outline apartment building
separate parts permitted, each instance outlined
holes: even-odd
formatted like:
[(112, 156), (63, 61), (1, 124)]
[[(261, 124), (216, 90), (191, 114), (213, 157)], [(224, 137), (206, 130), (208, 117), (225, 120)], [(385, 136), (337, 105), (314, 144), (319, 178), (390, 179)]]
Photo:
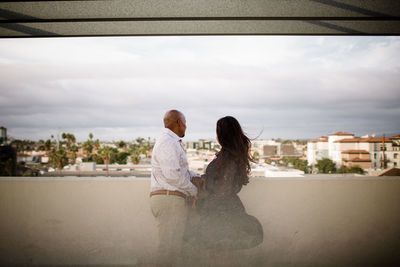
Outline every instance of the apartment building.
[(329, 158), (336, 163), (337, 167), (344, 166), (358, 166), (364, 169), (374, 169), (374, 170), (400, 166), (400, 135), (389, 137), (372, 137), (368, 136), (364, 137), (354, 137), (354, 134), (343, 132), (339, 132), (328, 135), (328, 137), (323, 136), (315, 140), (308, 141), (307, 156), (309, 165), (316, 164), (317, 160), (324, 158)]
[(324, 158), (329, 158), (329, 154), (328, 137), (326, 136), (322, 136), (318, 138), (317, 139), (308, 141), (307, 146), (307, 160), (309, 165), (311, 165), (316, 164), (318, 160), (320, 160)]
[[(383, 169), (392, 167), (396, 167), (400, 166), (400, 148), (400, 135), (390, 137), (367, 137), (344, 139), (337, 141), (337, 146), (338, 150), (341, 150), (346, 153), (346, 150), (353, 150), (364, 151), (368, 152), (370, 161), (370, 169)], [(365, 159), (365, 155), (364, 157), (358, 157), (358, 160)], [(360, 163), (360, 167), (365, 164)], [(342, 164), (342, 161), (336, 163)], [(351, 164), (355, 165), (354, 161)]]
[(284, 144), (278, 141), (272, 140), (252, 140), (251, 153), (253, 154), (257, 152), (260, 158), (283, 157), (303, 156), (304, 145), (299, 145), (295, 143), (290, 143)]

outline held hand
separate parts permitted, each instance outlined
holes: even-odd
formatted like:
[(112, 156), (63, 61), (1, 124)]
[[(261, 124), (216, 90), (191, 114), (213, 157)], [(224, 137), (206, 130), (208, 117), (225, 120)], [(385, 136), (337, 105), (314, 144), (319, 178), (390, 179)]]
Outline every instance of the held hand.
[(192, 177), (191, 182), (197, 187), (199, 191), (205, 190), (205, 182), (203, 178), (199, 177)]
[(193, 203), (192, 204), (192, 209), (195, 210), (196, 208), (196, 202), (198, 198), (197, 195), (193, 195), (195, 196), (189, 196), (188, 198), (189, 202)]

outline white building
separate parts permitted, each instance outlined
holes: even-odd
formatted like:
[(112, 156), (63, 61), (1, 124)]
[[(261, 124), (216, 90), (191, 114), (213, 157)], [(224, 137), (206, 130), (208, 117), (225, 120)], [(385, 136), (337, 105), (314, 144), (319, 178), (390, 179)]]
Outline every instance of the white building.
[(392, 137), (376, 137), (356, 138), (344, 139), (336, 141), (338, 148), (342, 151), (351, 150), (366, 151), (369, 153), (370, 167), (368, 168), (375, 170), (379, 170), (387, 168), (396, 167), (400, 166), (400, 134)]
[(342, 156), (341, 152), (344, 150), (338, 145), (337, 141), (345, 139), (350, 139), (354, 138), (354, 134), (349, 133), (345, 132), (335, 132), (337, 133), (333, 133), (328, 136), (328, 155), (331, 160), (335, 162), (337, 166), (341, 166), (342, 164)]
[(304, 177), (304, 171), (303, 171), (296, 169), (286, 168), (274, 166), (264, 163), (253, 164), (255, 163), (251, 164), (251, 171), (250, 176), (253, 177)]
[(329, 154), (328, 137), (324, 136), (322, 136), (317, 139), (309, 141), (307, 145), (307, 157), (308, 165), (312, 165), (317, 163), (317, 160), (320, 160), (324, 158), (329, 158)]
[(364, 169), (380, 170), (381, 169), (400, 166), (400, 134), (392, 137), (354, 137), (352, 133), (339, 132), (331, 134), (327, 137), (323, 136), (318, 139), (309, 141), (308, 143), (307, 154), (308, 164), (311, 165), (316, 164), (319, 159), (328, 158), (335, 162), (338, 167), (343, 166), (358, 166)]

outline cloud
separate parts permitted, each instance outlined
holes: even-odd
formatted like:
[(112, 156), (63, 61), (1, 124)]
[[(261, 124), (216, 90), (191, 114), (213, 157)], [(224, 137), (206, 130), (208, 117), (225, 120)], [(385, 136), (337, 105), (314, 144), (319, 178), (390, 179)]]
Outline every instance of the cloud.
[(187, 139), (215, 138), (215, 123), (221, 116), (230, 115), (237, 117), (250, 136), (255, 137), (263, 130), (262, 138), (276, 137), (289, 138), (312, 138), (340, 130), (352, 131), (356, 134), (380, 132), (400, 132), (400, 113), (398, 104), (400, 100), (400, 37), (268, 37), (264, 36), (230, 37), (204, 37), (156, 37), (5, 39), (0, 40), (0, 104), (1, 124), (8, 128), (9, 134), (15, 137), (36, 139), (45, 138), (59, 131), (74, 132), (80, 140), (86, 139), (89, 131), (106, 140), (126, 139), (130, 140), (140, 136), (156, 138), (162, 127), (162, 117), (166, 110), (173, 108), (181, 109), (186, 115), (188, 124)]

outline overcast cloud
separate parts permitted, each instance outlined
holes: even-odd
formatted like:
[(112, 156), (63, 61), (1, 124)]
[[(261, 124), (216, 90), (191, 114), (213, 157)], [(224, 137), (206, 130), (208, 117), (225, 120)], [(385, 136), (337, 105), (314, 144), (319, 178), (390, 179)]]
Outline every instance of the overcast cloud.
[(264, 36), (222, 37), (156, 37), (78, 38), (0, 39), (0, 125), (7, 127), (9, 136), (22, 139), (46, 139), (61, 132), (72, 132), (81, 140), (85, 140), (91, 131), (100, 140), (132, 140), (138, 137), (157, 137), (162, 128), (162, 117), (168, 109), (175, 108), (183, 111), (186, 116), (188, 127), (186, 139), (215, 138), (215, 122), (222, 116), (231, 115), (236, 117), (250, 137), (254, 138), (262, 131), (260, 138), (312, 138), (338, 131), (348, 131), (357, 135), (386, 133), (391, 134), (400, 133), (400, 37), (302, 37)]

